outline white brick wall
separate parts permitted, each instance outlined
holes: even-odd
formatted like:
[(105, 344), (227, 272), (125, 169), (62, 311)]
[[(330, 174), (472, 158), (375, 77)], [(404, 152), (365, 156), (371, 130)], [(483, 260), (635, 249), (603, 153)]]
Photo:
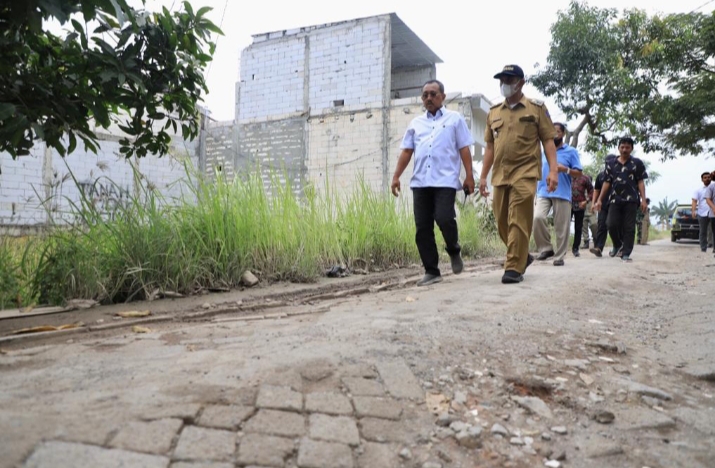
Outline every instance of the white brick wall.
[(238, 117), (241, 121), (298, 112), (302, 112), (304, 107), (305, 61), (306, 38), (292, 36), (283, 39), (254, 43), (243, 51), (241, 56), (240, 79), (237, 100), (239, 104)]
[(344, 100), (344, 109), (354, 109), (383, 106), (383, 81), (386, 69), (384, 48), (390, 44), (386, 35), (389, 31), (389, 17), (375, 17), (364, 20), (342, 24), (338, 26), (313, 31), (310, 36), (310, 56), (309, 103), (312, 115), (323, 113), (327, 109), (334, 109), (333, 100)]
[[(49, 210), (53, 219), (57, 221), (71, 221), (72, 204), (80, 204), (80, 189), (73, 179), (72, 174), (85, 192), (104, 213), (111, 214), (118, 204), (125, 203), (129, 194), (139, 194), (131, 164), (118, 153), (119, 146), (115, 139), (101, 140), (98, 155), (80, 148), (64, 159), (53, 149), (46, 165), (44, 144), (37, 144), (30, 155), (13, 161), (7, 153), (0, 153), (2, 172), (0, 176), (0, 227), (28, 227), (45, 224), (48, 220), (45, 207)], [(182, 196), (191, 196), (186, 186), (177, 182), (185, 179), (186, 174), (182, 159), (188, 155), (192, 168), (199, 166), (195, 143), (179, 143), (174, 145), (170, 154), (161, 158), (150, 156), (141, 159), (135, 164), (140, 174), (139, 181), (142, 186), (156, 189), (169, 203)]]
[(420, 96), (422, 87), (426, 81), (436, 78), (436, 70), (434, 65), (430, 65), (425, 67), (393, 69), (391, 79), (391, 98), (405, 98), (409, 97)]
[[(39, 203), (40, 197), (44, 197), (44, 188), (42, 182), (42, 171), (44, 155), (44, 149), (40, 147), (34, 147), (29, 156), (23, 156), (13, 161), (9, 153), (0, 153), (0, 205), (0, 225), (9, 224), (26, 224), (31, 225), (44, 222), (46, 218), (45, 213)], [(39, 196), (35, 193), (33, 188), (37, 189)]]
[(308, 123), (309, 141), (309, 153), (307, 163), (308, 178), (320, 192), (325, 188), (326, 182), (333, 188), (342, 193), (351, 192), (359, 174), (363, 174), (368, 185), (376, 190), (382, 190), (383, 171), (381, 142), (382, 138), (382, 111), (363, 112), (351, 114), (343, 114), (322, 118), (314, 118)]

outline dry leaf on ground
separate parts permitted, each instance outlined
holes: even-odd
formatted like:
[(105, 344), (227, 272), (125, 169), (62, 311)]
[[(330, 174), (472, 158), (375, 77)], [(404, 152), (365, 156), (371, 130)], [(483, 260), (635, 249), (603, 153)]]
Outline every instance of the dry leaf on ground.
[(406, 298), (406, 302), (415, 302), (416, 300), (416, 299), (410, 296), (407, 296)]
[(443, 394), (427, 393), (425, 398), (428, 410), (435, 414), (440, 414), (449, 410), (449, 400)]
[(136, 311), (131, 311), (119, 312), (115, 315), (122, 317), (123, 318), (130, 318), (145, 317), (151, 315), (151, 311), (149, 310), (138, 311), (134, 310)]
[(66, 307), (68, 310), (83, 309), (88, 309), (100, 305), (97, 301), (89, 299), (75, 299), (67, 302)]
[(134, 326), (133, 325), (132, 330), (134, 333), (150, 333), (151, 331), (151, 329), (147, 327), (141, 326)]
[(84, 325), (84, 324), (80, 322), (73, 324), (66, 324), (58, 326), (52, 326), (48, 325), (40, 326), (33, 327), (16, 330), (10, 333), (12, 335), (26, 334), (35, 333), (55, 331), (66, 330), (71, 329), (78, 328)]

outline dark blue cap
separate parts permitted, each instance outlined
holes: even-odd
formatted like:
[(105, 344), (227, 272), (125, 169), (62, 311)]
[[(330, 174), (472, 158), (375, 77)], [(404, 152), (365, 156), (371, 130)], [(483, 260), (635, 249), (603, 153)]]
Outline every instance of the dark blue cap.
[(503, 70), (499, 73), (494, 76), (495, 79), (499, 79), (506, 76), (515, 76), (521, 79), (525, 78), (524, 77), (524, 73), (521, 67), (514, 64), (504, 66)]

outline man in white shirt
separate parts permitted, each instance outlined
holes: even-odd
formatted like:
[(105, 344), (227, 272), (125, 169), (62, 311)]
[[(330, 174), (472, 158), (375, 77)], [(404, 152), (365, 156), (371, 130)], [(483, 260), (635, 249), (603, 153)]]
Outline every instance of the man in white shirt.
[(696, 190), (693, 195), (692, 201), (691, 214), (694, 219), (697, 218), (699, 225), (699, 237), (700, 247), (702, 252), (707, 252), (708, 244), (708, 229), (711, 229), (712, 223), (715, 218), (715, 214), (707, 201), (707, 193), (711, 186), (715, 187), (711, 182), (711, 175), (708, 171), (701, 174), (701, 179), (703, 186)]
[[(422, 99), (426, 112), (412, 120), (405, 133), (401, 146), (401, 151), (393, 177), (391, 187), (393, 195), (398, 196), (401, 188), (400, 178), (414, 154), (415, 158), (413, 173), (410, 184), (413, 194), (414, 213), (416, 228), (416, 243), (425, 271), (424, 277), (416, 283), (420, 287), (443, 281), (438, 265), (439, 257), (434, 234), (434, 223), (438, 225), (442, 233), (450, 259), (453, 273), (458, 274), (462, 272), (463, 266), (458, 239), (458, 230), (454, 205), (457, 191), (463, 189), (466, 195), (472, 194), (475, 188), (470, 147), (475, 142), (462, 115), (443, 106), (443, 102), (446, 97), (443, 84), (436, 80), (430, 80), (423, 85)], [(465, 167), (465, 181), (460, 183), (460, 165)]]

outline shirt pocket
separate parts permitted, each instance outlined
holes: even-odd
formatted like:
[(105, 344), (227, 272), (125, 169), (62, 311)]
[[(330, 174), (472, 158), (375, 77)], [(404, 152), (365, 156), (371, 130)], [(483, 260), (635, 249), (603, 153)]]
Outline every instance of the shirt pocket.
[(500, 121), (496, 121), (492, 122), (490, 127), (492, 132), (493, 138), (496, 140), (499, 136), (499, 135), (503, 130), (504, 121), (502, 120), (498, 120)]
[(517, 132), (517, 137), (527, 143), (532, 143), (536, 140), (538, 140), (538, 126), (539, 122), (537, 116), (532, 114), (529, 114), (518, 117), (516, 128)]

